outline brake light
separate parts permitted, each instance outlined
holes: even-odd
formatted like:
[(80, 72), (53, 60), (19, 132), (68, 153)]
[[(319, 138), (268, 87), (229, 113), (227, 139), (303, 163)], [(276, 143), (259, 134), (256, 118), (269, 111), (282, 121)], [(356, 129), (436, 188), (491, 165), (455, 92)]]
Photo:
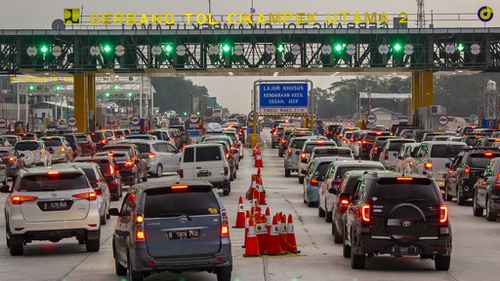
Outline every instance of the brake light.
[(491, 152), (485, 152), (484, 155), (486, 157), (490, 157), (494, 154)]
[(277, 133), (276, 130), (275, 132), (274, 130), (273, 135), (275, 135), (276, 137)]
[(288, 149), (287, 153), (288, 151), (288, 154), (290, 154), (292, 153), (292, 149)]
[(37, 200), (39, 198), (36, 196), (28, 196), (16, 195), (12, 195), (11, 194), (10, 199), (13, 205), (14, 204), (20, 204), (24, 202)]
[(135, 225), (136, 231), (135, 240), (138, 241), (145, 241), (145, 234), (143, 224), (143, 215), (139, 213), (136, 217), (135, 220), (136, 224)]
[(13, 163), (15, 159), (15, 158), (11, 156), (12, 157), (8, 157), (7, 160), (9, 162)]
[(470, 168), (467, 164), (464, 169), (463, 174), (464, 179), (468, 179), (470, 176)]
[(104, 145), (106, 144), (106, 140), (104, 139), (103, 139), (98, 142)]
[(301, 159), (305, 159), (307, 155), (306, 154), (305, 152), (302, 152), (300, 156)]
[(413, 165), (413, 161), (409, 161), (408, 163), (411, 168)]
[(127, 160), (124, 165), (125, 170), (126, 169), (130, 169), (133, 168), (133, 162), (129, 160)]
[(374, 151), (377, 151), (378, 149), (378, 147), (376, 145), (374, 148)]
[(348, 199), (342, 199), (340, 202), (340, 206), (339, 210), (341, 213), (345, 213), (347, 210), (349, 203), (350, 203)]
[(228, 167), (224, 167), (224, 174), (225, 176), (229, 175), (229, 168)]
[(414, 179), (411, 177), (397, 177), (397, 179), (396, 177), (397, 181), (411, 181)]
[(371, 208), (369, 204), (364, 204), (362, 205), (361, 206), (361, 217), (363, 222), (368, 223), (370, 222), (370, 208)]
[(227, 153), (225, 155), (226, 159), (229, 159), (230, 155), (231, 154)]
[(222, 218), (221, 235), (221, 236), (225, 237), (229, 236), (229, 232), (228, 219), (227, 214), (225, 208), (221, 208), (220, 210)]
[(281, 140), (282, 143), (285, 143), (287, 141), (285, 140)]
[(432, 162), (430, 160), (424, 163), (424, 168), (427, 170), (431, 170), (433, 166)]
[(500, 189), (500, 171), (497, 175), (495, 182), (494, 188), (496, 189)]
[(81, 193), (77, 194), (73, 194), (72, 197), (80, 199), (85, 199), (91, 201), (96, 200), (97, 196), (97, 194), (94, 190), (93, 192)]
[(186, 189), (189, 187), (186, 185), (175, 185), (171, 186), (171, 189)]
[(44, 151), (42, 150), (40, 150), (40, 158), (43, 158), (44, 156)]
[[(97, 196), (98, 195), (102, 195), (102, 189), (101, 188), (98, 188), (94, 189), (94, 190)], [(97, 185), (99, 182), (100, 181), (96, 181)]]
[(439, 208), (440, 213), (439, 216), (439, 223), (444, 224), (446, 224), (448, 221), (448, 210), (446, 205), (441, 205)]
[(114, 169), (113, 165), (109, 165), (109, 173), (110, 175), (114, 174)]
[(60, 171), (50, 171), (46, 173), (48, 174), (46, 175), (53, 176), (60, 175)]
[(147, 157), (150, 158), (154, 158), (156, 155), (154, 153), (150, 152), (149, 151)]
[(310, 181), (310, 185), (314, 186), (318, 186), (318, 180), (314, 178), (313, 177)]

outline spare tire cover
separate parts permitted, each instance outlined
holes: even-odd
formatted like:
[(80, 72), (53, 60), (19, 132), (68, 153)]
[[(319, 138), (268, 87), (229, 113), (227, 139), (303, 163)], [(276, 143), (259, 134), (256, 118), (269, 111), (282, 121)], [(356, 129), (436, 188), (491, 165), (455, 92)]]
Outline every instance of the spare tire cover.
[(23, 151), (19, 153), (25, 155), (21, 158), (23, 158), (25, 165), (29, 165), (33, 164), (34, 160), (35, 160), (35, 156), (33, 152), (28, 150), (29, 151)]
[(416, 205), (408, 203), (403, 203), (395, 206), (388, 214), (386, 218), (386, 232), (395, 240), (404, 244), (408, 244), (418, 240), (426, 229), (426, 218), (423, 212)]

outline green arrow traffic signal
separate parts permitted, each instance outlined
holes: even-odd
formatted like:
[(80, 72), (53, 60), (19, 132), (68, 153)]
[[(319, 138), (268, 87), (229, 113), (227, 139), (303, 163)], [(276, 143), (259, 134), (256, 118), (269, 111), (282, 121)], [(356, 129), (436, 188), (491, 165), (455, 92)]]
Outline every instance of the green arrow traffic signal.
[(170, 44), (166, 45), (165, 44), (164, 49), (165, 53), (169, 54), (172, 53), (173, 49), (174, 49), (172, 45)]
[(460, 43), (459, 44), (458, 42), (457, 47), (456, 49), (460, 52), (462, 52), (465, 48), (464, 44)]
[(231, 48), (229, 44), (223, 44), (222, 49), (223, 52), (225, 53), (229, 52)]
[(107, 44), (103, 46), (103, 49), (104, 53), (110, 53), (112, 51), (112, 47), (109, 45)]
[(105, 93), (105, 98), (108, 98), (112, 95), (108, 92)]
[(285, 49), (284, 45), (283, 44), (279, 44), (277, 47), (277, 51), (280, 53), (283, 53)]
[(334, 48), (336, 52), (341, 52), (343, 49), (343, 45), (340, 43), (338, 43), (334, 45)]
[(393, 45), (393, 50), (396, 52), (398, 52), (402, 50), (402, 45), (398, 43), (397, 43)]
[(32, 91), (31, 92), (35, 90), (35, 86), (33, 85), (29, 85), (28, 87), (28, 91)]
[(42, 45), (40, 48), (40, 52), (43, 54), (45, 54), (49, 51), (49, 47), (46, 45)]

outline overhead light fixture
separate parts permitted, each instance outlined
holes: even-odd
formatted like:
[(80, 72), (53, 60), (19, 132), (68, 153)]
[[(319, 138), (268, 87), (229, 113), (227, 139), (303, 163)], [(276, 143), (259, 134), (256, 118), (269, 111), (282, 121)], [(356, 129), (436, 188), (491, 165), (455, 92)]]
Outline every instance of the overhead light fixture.
[(279, 72), (274, 72), (273, 77), (275, 77), (279, 76)]
[(235, 74), (232, 72), (228, 72), (228, 75), (233, 76)]

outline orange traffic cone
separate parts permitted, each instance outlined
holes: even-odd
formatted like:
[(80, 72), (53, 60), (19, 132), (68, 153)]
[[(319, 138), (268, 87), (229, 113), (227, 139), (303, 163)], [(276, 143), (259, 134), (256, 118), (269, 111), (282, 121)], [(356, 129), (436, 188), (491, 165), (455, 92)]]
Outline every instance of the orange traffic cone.
[(246, 199), (251, 200), (253, 199), (253, 194), (256, 189), (256, 182), (257, 176), (256, 174), (252, 174), (252, 179), (251, 184), (247, 192), (246, 193)]
[(278, 219), (280, 219), (280, 227), (279, 231), (280, 241), (280, 245), (283, 252), (288, 252), (287, 232), (286, 219), (284, 214), (280, 214)]
[(243, 203), (243, 199), (240, 195), (239, 199), (237, 216), (235, 225), (232, 227), (237, 228), (244, 228), (245, 226), (245, 213)]
[(296, 238), (295, 236), (293, 223), (292, 216), (291, 214), (288, 215), (287, 230), (287, 238), (288, 248), (288, 252), (295, 253), (299, 253), (301, 252), (297, 250)]
[(246, 237), (248, 236), (249, 228), (249, 222), (252, 218), (251, 217), (250, 210), (247, 210), (245, 213), (245, 230), (244, 245), (242, 245), (242, 248), (245, 248), (246, 246)]
[(249, 224), (248, 233), (245, 238), (245, 252), (243, 256), (246, 257), (259, 256), (260, 254), (258, 242), (258, 239), (256, 235), (254, 223), (252, 217), (249, 217)]
[(262, 157), (260, 149), (260, 148), (257, 144), (256, 149), (255, 156), (254, 167), (263, 167)]
[(270, 233), (272, 225), (272, 221), (270, 213), (270, 211), (269, 207), (266, 207), (265, 213), (266, 219), (266, 223), (267, 233)]
[(256, 233), (258, 240), (259, 247), (259, 251), (262, 253), (266, 251), (267, 250), (267, 246), (268, 234), (266, 226), (266, 216), (260, 213), (256, 213)]
[(257, 178), (257, 190), (258, 194), (257, 197), (258, 203), (262, 205), (266, 205), (266, 196), (263, 184), (262, 179), (259, 175)]
[(280, 245), (280, 241), (279, 228), (277, 220), (277, 216), (276, 214), (273, 218), (272, 225), (268, 237), (267, 249), (265, 253), (265, 254), (270, 255), (278, 255), (282, 254), (281, 246)]
[(250, 214), (253, 215), (256, 213), (258, 206), (258, 199), (257, 201), (258, 194), (257, 190), (254, 190), (252, 197), (252, 200), (251, 205), (252, 205)]

